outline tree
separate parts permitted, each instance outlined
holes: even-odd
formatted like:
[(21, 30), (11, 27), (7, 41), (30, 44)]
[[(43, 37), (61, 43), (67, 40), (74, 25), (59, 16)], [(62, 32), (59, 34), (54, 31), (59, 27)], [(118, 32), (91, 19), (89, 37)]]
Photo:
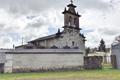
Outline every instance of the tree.
[(88, 48), (90, 47), (86, 48), (86, 57), (90, 52), (90, 48)]
[(120, 42), (120, 36), (117, 36), (115, 39), (116, 42)]
[(112, 45), (116, 45), (116, 44), (120, 43), (120, 35), (116, 37), (115, 38), (115, 39), (113, 43), (112, 44)]
[(106, 52), (106, 48), (105, 41), (102, 39), (101, 39), (99, 47), (99, 51), (102, 52)]

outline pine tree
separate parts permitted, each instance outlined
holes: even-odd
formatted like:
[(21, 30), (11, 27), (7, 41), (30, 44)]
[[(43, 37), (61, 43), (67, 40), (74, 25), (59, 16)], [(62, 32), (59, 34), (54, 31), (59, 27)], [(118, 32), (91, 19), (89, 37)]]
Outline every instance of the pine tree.
[(88, 48), (90, 47), (86, 48), (86, 55), (87, 57), (90, 52), (90, 48)]
[(102, 39), (101, 38), (99, 49), (100, 52), (106, 52), (106, 48), (105, 41)]

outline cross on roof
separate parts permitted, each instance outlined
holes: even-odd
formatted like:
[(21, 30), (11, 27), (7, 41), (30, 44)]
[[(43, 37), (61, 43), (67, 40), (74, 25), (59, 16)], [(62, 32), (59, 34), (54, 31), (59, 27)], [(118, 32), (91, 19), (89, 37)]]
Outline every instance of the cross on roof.
[(71, 4), (73, 4), (73, 0), (70, 0)]

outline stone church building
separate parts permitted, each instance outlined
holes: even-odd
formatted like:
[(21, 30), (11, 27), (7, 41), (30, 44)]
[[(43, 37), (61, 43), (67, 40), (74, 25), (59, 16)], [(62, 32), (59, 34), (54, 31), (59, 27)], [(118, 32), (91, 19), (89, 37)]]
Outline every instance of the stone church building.
[(84, 52), (85, 39), (84, 34), (83, 36), (80, 32), (81, 28), (79, 26), (79, 18), (82, 16), (78, 14), (79, 13), (75, 11), (76, 6), (75, 5), (71, 3), (72, 4), (67, 5), (68, 9), (64, 8), (66, 9), (62, 12), (64, 16), (64, 25), (63, 27), (64, 29), (61, 33), (59, 28), (58, 31), (58, 32), (52, 35), (51, 35), (44, 37), (39, 38), (29, 42), (28, 43), (27, 45), (22, 45), (15, 48), (20, 49), (47, 49), (45, 48), (49, 49), (51, 48), (55, 49), (53, 48), (57, 49), (55, 48), (62, 49), (67, 49), (65, 48), (70, 49), (68, 48), (75, 49), (81, 49), (82, 52)]
[(0, 71), (2, 71), (6, 73), (17, 72), (27, 72), (42, 71), (53, 70), (72, 69), (80, 69), (84, 64), (85, 46), (85, 39), (84, 35), (80, 33), (81, 27), (80, 29), (79, 18), (82, 16), (75, 10), (76, 6), (72, 3), (74, 2), (72, 0), (71, 3), (68, 5), (67, 6), (62, 13), (63, 13), (64, 17), (64, 27), (63, 25), (64, 30), (62, 31), (61, 32), (59, 28), (57, 32), (57, 33), (36, 39), (28, 42), (28, 44), (22, 45), (15, 47), (15, 49), (7, 50), (0, 50)]

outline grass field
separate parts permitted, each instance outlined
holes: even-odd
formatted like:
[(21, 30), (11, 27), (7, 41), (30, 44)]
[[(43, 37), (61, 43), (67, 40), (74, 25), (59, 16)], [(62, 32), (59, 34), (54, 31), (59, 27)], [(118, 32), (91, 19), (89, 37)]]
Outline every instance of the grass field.
[(88, 70), (78, 71), (74, 71), (58, 72), (53, 72), (37, 73), (26, 73), (10, 74), (0, 74), (0, 80), (120, 80), (120, 70), (108, 69), (105, 69), (101, 70), (90, 70), (86, 71)]

